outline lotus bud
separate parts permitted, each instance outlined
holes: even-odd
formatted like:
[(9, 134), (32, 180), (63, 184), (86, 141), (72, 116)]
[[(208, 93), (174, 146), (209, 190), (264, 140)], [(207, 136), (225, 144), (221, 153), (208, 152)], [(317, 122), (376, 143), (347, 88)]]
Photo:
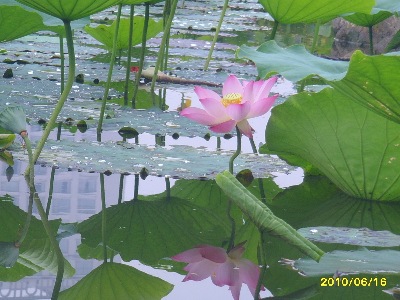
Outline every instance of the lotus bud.
[(17, 106), (5, 106), (7, 107), (0, 108), (0, 127), (20, 135), (26, 134), (26, 124), (27, 126), (26, 120), (26, 116), (24, 111), (21, 107)]

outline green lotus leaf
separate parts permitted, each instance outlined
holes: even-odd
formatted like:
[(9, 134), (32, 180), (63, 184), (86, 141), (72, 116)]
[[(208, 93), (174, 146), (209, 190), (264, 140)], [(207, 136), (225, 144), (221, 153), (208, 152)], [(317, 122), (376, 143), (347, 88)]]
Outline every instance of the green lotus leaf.
[[(111, 50), (113, 46), (113, 38), (116, 24), (115, 21), (109, 26), (105, 25), (100, 25), (95, 28), (89, 26), (85, 26), (84, 30), (107, 47), (107, 49)], [(128, 49), (129, 45), (129, 27), (130, 19), (121, 19), (120, 22), (117, 43), (117, 50)], [(141, 43), (142, 39), (142, 34), (144, 26), (144, 17), (140, 16), (134, 16), (134, 22), (132, 40), (132, 45), (136, 45)], [(157, 21), (150, 19), (149, 20), (147, 35), (147, 39), (154, 37), (163, 30), (163, 20)]]
[[(13, 156), (10, 152), (6, 151), (2, 150), (4, 151), (0, 151), (0, 161), (2, 161), (6, 163), (7, 164), (12, 167), (14, 165), (14, 161)], [(8, 176), (7, 177), (8, 179)]]
[(26, 116), (24, 110), (19, 106), (13, 106), (9, 105), (11, 106), (6, 106), (0, 107), (0, 127), (10, 131), (14, 133), (19, 134), (24, 131), (26, 131)]
[[(107, 220), (106, 234), (107, 238), (107, 246), (120, 253), (122, 259), (127, 262), (135, 258), (148, 265), (157, 265), (160, 259), (172, 256), (199, 244), (217, 244), (229, 235), (229, 221), (222, 222), (220, 214), (215, 213), (212, 209), (204, 208), (188, 201), (173, 197), (167, 200), (165, 196), (160, 195), (158, 201), (134, 200), (106, 208)], [(82, 238), (82, 243), (94, 248), (102, 242), (102, 234), (97, 228), (101, 227), (102, 217), (100, 212), (77, 226)], [(148, 233), (144, 237), (143, 232)]]
[(300, 271), (307, 276), (315, 276), (332, 275), (336, 273), (355, 274), (359, 273), (368, 274), (389, 274), (400, 273), (400, 266), (398, 262), (400, 259), (400, 251), (390, 250), (370, 251), (365, 248), (355, 251), (340, 251), (342, 250), (333, 251), (324, 255), (319, 263), (309, 259), (303, 259), (296, 261), (294, 265), (297, 272)]
[(158, 278), (147, 274), (127, 265), (114, 263), (105, 263), (95, 269), (83, 278), (76, 284), (70, 288), (61, 292), (59, 296), (60, 300), (67, 300), (74, 299), (76, 300), (99, 299), (161, 299), (169, 293), (172, 289), (173, 285)]
[(297, 156), (309, 162), (317, 168), (341, 189), (350, 195), (360, 198), (384, 201), (400, 201), (400, 161), (399, 156), (400, 134), (400, 125), (380, 116), (372, 111), (358, 104), (334, 89), (327, 88), (318, 93), (301, 93), (290, 98), (284, 103), (274, 108), (266, 130), (266, 138), (269, 149), (278, 154), (289, 154)]
[[(12, 267), (8, 268), (0, 266), (0, 281), (16, 281), (26, 276), (32, 275), (40, 271), (45, 270), (55, 273), (57, 272), (57, 259), (43, 226), (42, 222), (33, 216), (30, 225), (27, 235), (19, 249), (19, 256), (16, 263)], [(3, 228), (0, 232), (0, 240), (5, 241), (16, 241), (18, 238), (18, 229), (25, 223), (27, 213), (14, 205), (10, 199), (5, 197), (0, 197), (0, 228)], [(65, 260), (65, 276), (71, 276), (74, 272), (72, 266)], [(56, 232), (60, 224), (60, 220), (53, 220), (49, 222), (53, 231)]]
[(0, 134), (0, 149), (2, 149), (6, 148), (10, 145), (12, 144), (15, 139), (15, 134)]
[(287, 48), (282, 48), (274, 41), (269, 41), (259, 46), (257, 49), (242, 45), (237, 54), (239, 58), (246, 58), (251, 60), (256, 64), (259, 77), (264, 78), (276, 73), (280, 74), (289, 80), (296, 82), (317, 75), (330, 80), (338, 80), (345, 76), (348, 66), (348, 62), (331, 60), (318, 57), (309, 53), (303, 45), (294, 45)]
[(66, 1), (54, 0), (15, 0), (20, 3), (65, 21), (71, 21), (79, 19), (86, 17), (103, 10), (114, 5), (119, 4), (122, 0), (70, 0)]
[(392, 39), (388, 44), (385, 50), (387, 52), (388, 52), (400, 46), (400, 30), (398, 31), (397, 31), (395, 35), (394, 35)]
[(0, 8), (0, 42), (4, 42), (13, 40), (33, 33), (42, 30), (44, 30), (45, 26), (42, 19), (40, 15), (34, 12), (30, 12), (18, 6), (10, 6), (2, 5)]
[(352, 56), (348, 72), (342, 80), (329, 82), (336, 90), (349, 99), (353, 100), (366, 107), (400, 124), (400, 89), (397, 87), (400, 80), (400, 75), (398, 71), (400, 67), (400, 56), (388, 56), (384, 55), (374, 56), (368, 56), (357, 50)]
[(335, 1), (327, 0), (321, 0), (317, 1), (311, 0), (258, 0), (264, 8), (273, 18), (277, 22), (285, 24), (302, 23), (311, 23), (320, 20), (328, 21), (337, 17), (343, 14), (357, 12), (370, 13), (372, 8), (375, 4), (375, 0), (356, 0), (352, 1), (342, 0)]
[(385, 11), (378, 11), (377, 13), (373, 14), (355, 13), (351, 15), (350, 15), (343, 18), (350, 22), (359, 26), (368, 27), (373, 26), (383, 21), (393, 15), (391, 12)]
[(19, 254), (19, 248), (15, 246), (15, 242), (0, 242), (0, 266), (8, 268), (14, 266), (18, 258)]
[(313, 259), (317, 261), (320, 259), (324, 252), (312, 243), (296, 232), (297, 231), (283, 220), (275, 216), (270, 209), (250, 192), (228, 171), (224, 171), (216, 176), (216, 182), (224, 192), (243, 212), (259, 229), (263, 231), (279, 237), (291, 244)]

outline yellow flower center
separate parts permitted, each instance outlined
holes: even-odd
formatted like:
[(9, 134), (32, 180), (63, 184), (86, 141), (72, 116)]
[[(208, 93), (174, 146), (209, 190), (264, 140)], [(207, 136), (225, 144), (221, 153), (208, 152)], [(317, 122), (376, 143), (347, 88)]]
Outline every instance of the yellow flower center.
[(222, 100), (222, 104), (226, 107), (230, 105), (231, 104), (240, 104), (242, 100), (242, 95), (239, 93), (230, 93), (226, 95), (225, 95)]

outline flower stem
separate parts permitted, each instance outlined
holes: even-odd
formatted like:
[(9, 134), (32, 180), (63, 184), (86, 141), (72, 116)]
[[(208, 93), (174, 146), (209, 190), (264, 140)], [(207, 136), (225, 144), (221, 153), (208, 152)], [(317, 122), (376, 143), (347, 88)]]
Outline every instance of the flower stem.
[(117, 18), (115, 22), (116, 22), (113, 41), (113, 47), (111, 55), (110, 63), (107, 80), (104, 93), (103, 98), (100, 114), (97, 130), (97, 140), (100, 141), (101, 137), (102, 126), (103, 122), (106, 104), (111, 83), (111, 79), (117, 50), (117, 41), (120, 22), (121, 12), (122, 8), (122, 4), (119, 4), (118, 7)]
[(318, 19), (315, 25), (314, 32), (313, 41), (311, 49), (311, 53), (314, 53), (315, 51), (316, 46), (318, 41), (319, 36), (319, 32), (321, 21), (319, 20)]
[(101, 173), (100, 176), (100, 187), (101, 191), (102, 211), (102, 215), (101, 213), (102, 219), (102, 224), (101, 231), (102, 237), (103, 251), (103, 255), (104, 263), (107, 263), (107, 254), (106, 235), (106, 212), (105, 193), (104, 174)]
[(64, 257), (57, 241), (55, 235), (52, 230), (44, 209), (35, 189), (34, 180), (34, 162), (32, 152), (31, 143), (25, 131), (21, 135), (26, 145), (28, 153), (29, 159), (29, 166), (27, 170), (29, 170), (29, 174), (24, 176), (28, 184), (30, 192), (30, 202), (32, 198), (34, 200), (43, 224), (44, 228), (49, 239), (52, 247), (56, 255), (57, 259), (57, 266), (58, 266), (55, 284), (53, 290), (51, 299), (54, 300), (58, 298), (59, 293), (64, 272)]
[(133, 36), (134, 18), (134, 5), (130, 5), (130, 14), (129, 33), (128, 46), (127, 61), (125, 81), (124, 94), (124, 106), (128, 106), (128, 100), (130, 77), (130, 69), (132, 53), (132, 45), (133, 39), (132, 34)]
[(216, 30), (214, 36), (210, 49), (208, 55), (207, 59), (204, 66), (204, 70), (207, 71), (209, 66), (209, 65), (212, 55), (215, 45), (217, 41), (224, 17), (229, 3), (229, 0), (225, 0), (220, 17)]
[(260, 244), (259, 248), (261, 261), (261, 265), (262, 265), (257, 284), (256, 289), (254, 295), (254, 300), (258, 300), (259, 299), (259, 295), (262, 285), (262, 281), (264, 277), (267, 267), (266, 257), (265, 248), (265, 242), (264, 235), (262, 230), (260, 230)]
[[(40, 154), (49, 135), (54, 126), (58, 116), (71, 90), (74, 81), (75, 73), (75, 54), (73, 42), (73, 38), (71, 26), (70, 21), (64, 19), (64, 26), (65, 28), (69, 60), (69, 69), (68, 78), (64, 89), (52, 114), (40, 140), (36, 147), (33, 157), (33, 163), (35, 163), (40, 155)], [(26, 175), (29, 174), (29, 165), (25, 172)]]
[(144, 64), (145, 53), (146, 47), (147, 34), (149, 21), (149, 9), (150, 5), (147, 3), (145, 3), (145, 14), (144, 25), (142, 35), (141, 51), (140, 56), (139, 65), (139, 69), (136, 75), (136, 76), (133, 95), (131, 100), (132, 104), (131, 103), (132, 108), (136, 108), (136, 98), (138, 91), (141, 76)]
[(277, 30), (279, 23), (279, 21), (278, 23), (275, 19), (274, 24), (270, 37), (270, 40), (274, 40), (276, 35)]
[(233, 173), (233, 165), (234, 161), (239, 155), (241, 151), (241, 133), (238, 127), (236, 125), (237, 139), (237, 147), (236, 151), (232, 156), (230, 159), (229, 164), (229, 171), (232, 175)]
[(175, 13), (176, 8), (177, 6), (178, 0), (173, 0), (171, 7), (170, 13), (167, 21), (165, 27), (162, 39), (160, 46), (159, 52), (154, 70), (154, 72), (151, 85), (151, 89), (150, 89), (152, 94), (154, 93), (155, 85), (156, 80), (158, 76), (158, 71), (160, 70), (161, 64), (162, 64), (166, 45), (172, 23)]
[(373, 26), (369, 26), (368, 28), (369, 32), (370, 48), (370, 55), (373, 55), (374, 53), (373, 37)]

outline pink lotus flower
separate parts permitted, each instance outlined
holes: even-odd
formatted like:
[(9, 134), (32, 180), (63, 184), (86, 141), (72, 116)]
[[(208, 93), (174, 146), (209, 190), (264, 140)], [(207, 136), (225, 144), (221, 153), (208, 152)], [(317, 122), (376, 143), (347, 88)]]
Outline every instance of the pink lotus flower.
[(207, 245), (201, 245), (189, 250), (183, 252), (172, 257), (173, 260), (188, 263), (184, 270), (188, 272), (183, 281), (193, 280), (200, 281), (211, 276), (212, 281), (215, 285), (220, 286), (228, 285), (234, 299), (239, 300), (242, 283), (246, 283), (253, 296), (254, 296), (260, 272), (259, 267), (247, 259), (241, 258), (245, 249), (242, 242), (227, 253), (224, 248)]
[(273, 77), (267, 80), (245, 82), (241, 83), (236, 76), (230, 75), (224, 83), (222, 93), (222, 98), (214, 91), (197, 86), (195, 88), (195, 93), (197, 94), (204, 109), (192, 107), (186, 108), (182, 110), (181, 115), (197, 122), (201, 124), (209, 126), (212, 131), (219, 133), (228, 133), (237, 125), (241, 133), (252, 139), (252, 129), (247, 120), (247, 119), (260, 116), (266, 113), (272, 106), (278, 95), (268, 96), (272, 87), (276, 82), (277, 77)]

